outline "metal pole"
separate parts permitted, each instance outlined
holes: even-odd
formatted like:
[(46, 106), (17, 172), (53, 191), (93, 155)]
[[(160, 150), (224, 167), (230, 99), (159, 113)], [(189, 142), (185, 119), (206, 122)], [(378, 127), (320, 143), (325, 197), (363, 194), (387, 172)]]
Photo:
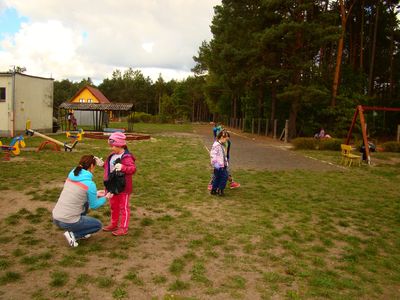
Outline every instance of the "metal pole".
[(366, 156), (368, 164), (370, 164), (371, 158), (370, 160), (369, 146), (367, 137), (365, 120), (362, 107), (360, 106), (359, 105), (360, 109), (359, 113), (360, 115), (361, 126), (362, 132), (364, 145), (365, 151)]
[(358, 106), (357, 106), (356, 110), (353, 116), (352, 123), (349, 130), (346, 141), (346, 145), (350, 145), (349, 144), (351, 137), (352, 131), (354, 127), (357, 117), (357, 116), (359, 112), (362, 108), (362, 106), (360, 105)]
[(252, 134), (254, 134), (254, 118), (252, 118)]
[(267, 117), (266, 121), (266, 125), (265, 136), (268, 136), (269, 128), (269, 120)]
[(258, 118), (258, 135), (260, 135), (261, 127), (261, 120), (262, 119)]

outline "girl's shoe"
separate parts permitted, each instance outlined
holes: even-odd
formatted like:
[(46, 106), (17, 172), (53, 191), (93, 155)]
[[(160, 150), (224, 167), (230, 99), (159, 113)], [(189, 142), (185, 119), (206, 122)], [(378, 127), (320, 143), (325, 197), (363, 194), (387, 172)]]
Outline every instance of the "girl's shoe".
[(211, 190), (210, 194), (213, 195), (217, 195), (217, 191), (215, 190)]
[(230, 185), (230, 189), (240, 188), (238, 187), (240, 187), (240, 183), (236, 182), (231, 182)]
[(128, 232), (128, 230), (126, 229), (120, 228), (117, 230), (112, 232), (113, 235), (118, 236), (122, 236), (127, 234)]
[(105, 227), (103, 227), (103, 231), (109, 231), (107, 232), (111, 231), (114, 231), (118, 229), (118, 226), (115, 226), (111, 224)]

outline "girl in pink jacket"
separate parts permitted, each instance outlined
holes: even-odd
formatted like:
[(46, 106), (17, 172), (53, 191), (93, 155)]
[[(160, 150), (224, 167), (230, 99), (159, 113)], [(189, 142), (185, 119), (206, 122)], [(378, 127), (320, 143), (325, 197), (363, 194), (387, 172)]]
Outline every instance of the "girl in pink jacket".
[(214, 169), (214, 180), (212, 184), (211, 194), (214, 195), (224, 196), (224, 190), (227, 182), (228, 176), (227, 168), (228, 166), (228, 162), (227, 157), (225, 151), (225, 147), (222, 145), (228, 140), (228, 135), (226, 131), (222, 131), (217, 134), (217, 139), (212, 146), (210, 153), (210, 157), (211, 163)]
[[(129, 199), (132, 192), (132, 176), (136, 171), (135, 158), (128, 150), (126, 144), (126, 137), (124, 133), (116, 132), (109, 137), (108, 142), (113, 152), (109, 155), (104, 164), (104, 180), (106, 187), (109, 192), (113, 192), (114, 196), (110, 199), (111, 221), (109, 225), (103, 228), (104, 231), (111, 231), (113, 235), (117, 236), (126, 235), (128, 232), (128, 228), (130, 216), (130, 210)], [(110, 182), (111, 177), (116, 177), (115, 174), (121, 175), (125, 180), (122, 185), (122, 191), (116, 190), (111, 191)], [(120, 184), (118, 188), (121, 188)]]

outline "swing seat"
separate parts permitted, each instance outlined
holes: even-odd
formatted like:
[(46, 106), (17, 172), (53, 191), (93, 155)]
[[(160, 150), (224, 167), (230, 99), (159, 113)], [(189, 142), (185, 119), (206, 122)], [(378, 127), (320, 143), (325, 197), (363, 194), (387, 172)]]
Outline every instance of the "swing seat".
[(352, 165), (353, 161), (358, 162), (359, 167), (361, 164), (361, 156), (359, 155), (352, 154), (352, 149), (351, 145), (341, 144), (341, 158), (342, 156), (341, 162), (344, 166), (348, 166), (350, 167)]

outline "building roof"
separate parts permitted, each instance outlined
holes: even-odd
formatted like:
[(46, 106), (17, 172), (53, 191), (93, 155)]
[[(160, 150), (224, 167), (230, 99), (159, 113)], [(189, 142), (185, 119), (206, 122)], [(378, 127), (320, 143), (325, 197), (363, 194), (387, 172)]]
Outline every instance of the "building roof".
[(89, 111), (106, 111), (104, 110), (111, 111), (132, 111), (133, 109), (134, 104), (132, 103), (78, 103), (64, 102), (58, 107), (61, 109), (67, 109)]
[(76, 98), (84, 89), (88, 89), (96, 98), (99, 102), (100, 103), (110, 103), (110, 101), (108, 99), (101, 91), (94, 87), (87, 85), (83, 87), (69, 100), (69, 102)]
[[(37, 76), (25, 74), (26, 73), (15, 72), (16, 76), (17, 75), (28, 77), (40, 79), (49, 80), (55, 81), (54, 80), (53, 78), (49, 78)], [(0, 76), (7, 77), (9, 77), (13, 76), (14, 72), (0, 72)]]

